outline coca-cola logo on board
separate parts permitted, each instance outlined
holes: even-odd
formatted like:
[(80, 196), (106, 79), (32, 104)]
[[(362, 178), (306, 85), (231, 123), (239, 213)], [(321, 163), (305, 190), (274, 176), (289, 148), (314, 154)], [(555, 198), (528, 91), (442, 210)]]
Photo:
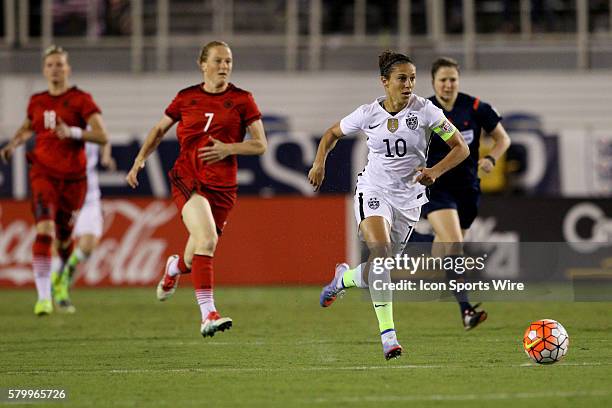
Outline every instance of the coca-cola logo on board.
[[(111, 200), (103, 202), (104, 224), (103, 237), (86, 265), (80, 268), (79, 280), (88, 285), (107, 283), (113, 285), (146, 285), (156, 281), (165, 262), (170, 238), (180, 238), (181, 242), (184, 237), (175, 237), (159, 232), (160, 228), (167, 228), (169, 223), (177, 223), (176, 215), (177, 211), (174, 205), (165, 201), (150, 201), (145, 203), (144, 207), (129, 200)], [(18, 217), (2, 214), (2, 204), (0, 204), (0, 281), (7, 281), (15, 285), (22, 285), (34, 282), (31, 267), (31, 249), (36, 233), (31, 217), (27, 213)], [(28, 209), (26, 203), (21, 203), (24, 209)]]

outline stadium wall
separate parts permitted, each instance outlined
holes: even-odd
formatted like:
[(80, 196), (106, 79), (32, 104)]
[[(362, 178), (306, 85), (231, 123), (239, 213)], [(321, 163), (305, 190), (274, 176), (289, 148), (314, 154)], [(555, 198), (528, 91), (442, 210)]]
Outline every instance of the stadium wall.
[[(611, 71), (576, 72), (566, 73), (552, 71), (520, 71), (508, 72), (465, 74), (461, 77), (461, 89), (492, 103), (501, 112), (527, 112), (537, 115), (549, 132), (558, 132), (564, 129), (598, 128), (612, 125), (609, 107), (612, 102)], [(372, 74), (350, 72), (338, 73), (303, 73), (297, 74), (275, 73), (244, 73), (238, 66), (232, 80), (238, 85), (253, 92), (260, 108), (266, 115), (277, 115), (289, 118), (291, 130), (296, 132), (319, 133), (363, 103), (367, 103), (383, 93), (377, 75), (375, 61), (372, 61)], [(127, 133), (145, 133), (159, 118), (177, 91), (201, 80), (200, 75), (194, 70), (194, 74), (142, 75), (119, 74), (73, 75), (72, 82), (92, 93), (102, 109), (109, 129), (119, 139)], [(23, 119), (29, 95), (47, 88), (42, 76), (4, 75), (0, 79), (0, 127), (4, 133), (20, 125)], [(418, 71), (416, 94), (428, 97), (432, 92), (429, 72)]]
[[(569, 196), (605, 196), (612, 193), (612, 118), (608, 110), (612, 103), (612, 83), (609, 72), (567, 73), (541, 72), (510, 72), (469, 74), (462, 77), (462, 89), (492, 103), (502, 114), (514, 144), (525, 151), (526, 167), (518, 182), (523, 190), (546, 194)], [(266, 119), (273, 153), (264, 159), (259, 172), (282, 185), (271, 190), (273, 194), (289, 192), (308, 195), (305, 171), (300, 167), (307, 167), (316, 150), (316, 140), (326, 128), (361, 104), (369, 102), (382, 93), (375, 71), (368, 75), (361, 73), (290, 74), (244, 73), (237, 71), (234, 79), (236, 83), (252, 91)], [(73, 82), (91, 92), (101, 107), (116, 150), (142, 139), (150, 127), (160, 118), (165, 107), (179, 89), (201, 80), (195, 71), (191, 76), (177, 75), (115, 75), (75, 76)], [(0, 77), (0, 141), (8, 139), (22, 122), (29, 95), (44, 88), (45, 84), (39, 76), (9, 76)], [(346, 157), (350, 162), (350, 179), (364, 167), (366, 150), (362, 139), (353, 142)], [(124, 185), (122, 176), (129, 168), (133, 156), (119, 157), (119, 173), (101, 178), (103, 188)], [(291, 172), (282, 160), (286, 144), (297, 150), (299, 163)], [(423, 95), (431, 95), (429, 73), (420, 71), (416, 93)], [(249, 186), (252, 175), (244, 174), (245, 178), (239, 181), (242, 188), (248, 187), (250, 193), (261, 193), (259, 185)], [(0, 196), (7, 196), (7, 179), (0, 174)], [(25, 198), (25, 188), (19, 187), (11, 193), (18, 198)], [(551, 173), (545, 166), (554, 166)]]
[[(318, 284), (328, 279), (331, 268), (347, 257), (347, 219), (344, 195), (314, 199), (297, 197), (265, 198), (244, 197), (239, 199), (220, 240), (215, 256), (215, 282), (221, 285), (289, 285)], [(103, 205), (105, 231), (100, 244), (86, 265), (82, 266), (77, 285), (90, 286), (151, 286), (157, 282), (168, 255), (182, 252), (188, 236), (173, 203), (167, 200), (141, 199), (104, 200)], [(32, 286), (31, 247), (36, 234), (28, 202), (0, 200), (0, 286)]]

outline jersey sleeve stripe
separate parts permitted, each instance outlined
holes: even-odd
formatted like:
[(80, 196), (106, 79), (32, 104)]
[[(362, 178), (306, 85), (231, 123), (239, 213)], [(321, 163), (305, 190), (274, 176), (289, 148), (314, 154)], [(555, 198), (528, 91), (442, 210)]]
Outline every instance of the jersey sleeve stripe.
[(479, 106), (480, 102), (480, 99), (478, 98), (477, 97), (474, 101), (473, 106), (473, 110), (477, 110)]
[(175, 115), (172, 113), (167, 109), (166, 108), (165, 113), (164, 111), (165, 115), (169, 117), (174, 121), (176, 122), (180, 121), (180, 116)]
[(83, 113), (83, 116), (86, 122), (88, 122), (90, 118), (93, 114), (101, 114), (101, 110), (97, 107), (91, 109), (90, 110)]
[(245, 120), (245, 127), (247, 127), (254, 122), (260, 119), (261, 119), (262, 115), (261, 114), (257, 114)]

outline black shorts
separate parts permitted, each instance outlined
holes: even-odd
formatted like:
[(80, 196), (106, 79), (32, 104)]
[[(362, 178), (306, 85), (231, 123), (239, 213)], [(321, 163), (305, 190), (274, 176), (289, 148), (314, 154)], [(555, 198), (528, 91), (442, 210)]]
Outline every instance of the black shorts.
[(422, 214), (426, 219), (428, 214), (437, 210), (446, 209), (456, 209), (458, 213), (461, 229), (469, 229), (471, 225), (477, 216), (481, 193), (479, 188), (455, 190), (435, 188), (428, 188), (427, 191), (429, 202), (422, 207)]

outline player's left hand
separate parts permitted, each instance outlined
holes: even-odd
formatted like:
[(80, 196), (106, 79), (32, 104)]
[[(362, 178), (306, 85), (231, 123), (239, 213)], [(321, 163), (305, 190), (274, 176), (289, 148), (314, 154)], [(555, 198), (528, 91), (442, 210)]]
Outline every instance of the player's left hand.
[(198, 149), (198, 158), (207, 164), (211, 164), (220, 161), (224, 159), (228, 156), (232, 154), (231, 148), (231, 144), (224, 143), (211, 137), (212, 145), (206, 146)]
[(117, 167), (115, 159), (111, 156), (107, 156), (103, 155), (100, 162), (102, 166), (106, 169), (110, 171), (115, 171)]
[(415, 177), (414, 181), (426, 186), (430, 186), (434, 183), (438, 176), (437, 172), (431, 168), (421, 167), (417, 167), (416, 170), (421, 173)]
[(15, 148), (14, 149), (12, 142), (8, 142), (1, 150), (0, 148), (0, 159), (4, 164), (8, 164), (8, 163), (14, 152)]
[(144, 161), (142, 161), (137, 158), (134, 162), (134, 163), (132, 167), (126, 177), (126, 182), (127, 180), (128, 185), (134, 189), (139, 185), (137, 178), (137, 176), (139, 172), (145, 165)]
[(71, 134), (69, 126), (60, 118), (58, 118), (54, 131), (58, 138), (62, 139), (66, 139), (71, 137)]
[(478, 167), (486, 173), (490, 173), (493, 169), (494, 168), (494, 164), (489, 159), (485, 158), (481, 158), (478, 162)]

